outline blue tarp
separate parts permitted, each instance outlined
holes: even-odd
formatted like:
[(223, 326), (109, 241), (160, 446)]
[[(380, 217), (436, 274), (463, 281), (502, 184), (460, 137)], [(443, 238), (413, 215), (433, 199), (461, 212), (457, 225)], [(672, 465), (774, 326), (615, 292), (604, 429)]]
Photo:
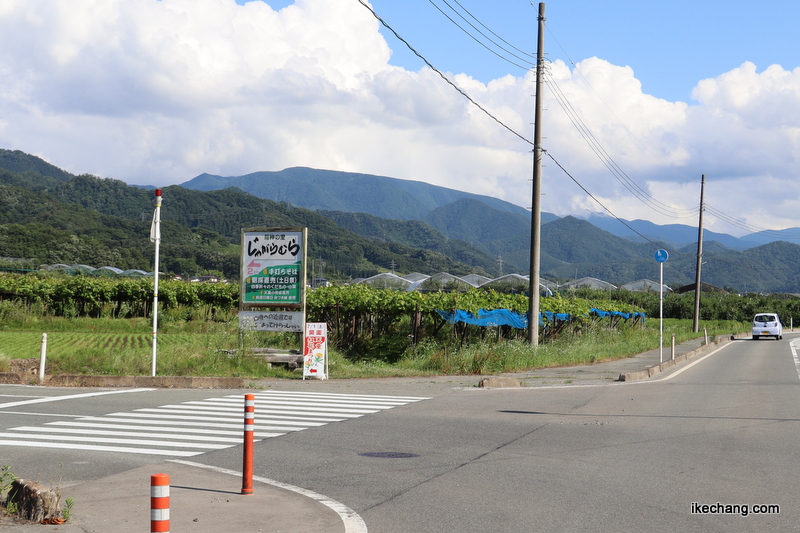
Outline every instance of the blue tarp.
[(474, 325), (485, 326), (495, 326), (506, 325), (521, 329), (528, 327), (528, 322), (527, 315), (518, 313), (507, 309), (494, 310), (488, 311), (480, 308), (477, 315), (461, 310), (456, 310), (451, 312), (440, 310), (436, 310), (439, 315), (448, 322), (454, 324), (459, 321)]
[(540, 313), (539, 322), (540, 326), (545, 326), (545, 320), (552, 322), (556, 320), (564, 321), (568, 321), (572, 319), (571, 315), (567, 313), (555, 313), (548, 311), (544, 311), (546, 312)]
[[(481, 326), (497, 326), (506, 325), (520, 329), (528, 328), (528, 315), (505, 309), (489, 310), (480, 309), (476, 315), (462, 310), (449, 311), (435, 310), (444, 320), (452, 324), (460, 322)], [(593, 307), (589, 312), (600, 317), (615, 316), (626, 319), (641, 317), (643, 322), (646, 314), (640, 312), (628, 313), (613, 311), (604, 311)], [(572, 321), (572, 316), (567, 313), (555, 313), (547, 311), (539, 314), (539, 326), (544, 326), (546, 321)]]
[(596, 315), (601, 318), (604, 318), (608, 316), (613, 316), (622, 318), (626, 319), (641, 317), (642, 321), (644, 322), (646, 316), (645, 313), (640, 312), (630, 313), (615, 311), (605, 311), (595, 308), (591, 308), (590, 313)]

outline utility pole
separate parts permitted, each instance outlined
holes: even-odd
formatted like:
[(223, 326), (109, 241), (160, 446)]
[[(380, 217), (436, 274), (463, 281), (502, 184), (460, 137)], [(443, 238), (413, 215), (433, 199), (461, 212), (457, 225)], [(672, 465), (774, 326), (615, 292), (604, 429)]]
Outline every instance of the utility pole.
[(541, 216), (541, 162), (542, 156), (541, 139), (542, 80), (544, 65), (544, 37), (545, 3), (540, 1), (538, 16), (538, 34), (535, 94), (534, 133), (531, 229), (529, 289), (529, 317), (528, 340), (531, 345), (538, 346), (539, 324), (539, 314), (540, 254)]
[(694, 309), (693, 332), (699, 332), (700, 306), (701, 284), (701, 277), (703, 234), (704, 191), (705, 174), (701, 175), (701, 187), (698, 236), (696, 273), (695, 294)]

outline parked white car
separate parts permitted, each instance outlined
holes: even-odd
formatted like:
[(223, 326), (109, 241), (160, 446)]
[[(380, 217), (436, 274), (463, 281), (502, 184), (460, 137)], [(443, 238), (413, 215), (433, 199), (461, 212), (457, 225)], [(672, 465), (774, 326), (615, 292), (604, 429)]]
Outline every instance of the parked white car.
[(754, 316), (752, 326), (752, 336), (753, 340), (757, 340), (762, 337), (773, 337), (777, 340), (782, 339), (782, 325), (779, 316), (775, 313), (766, 312), (764, 313), (759, 313)]

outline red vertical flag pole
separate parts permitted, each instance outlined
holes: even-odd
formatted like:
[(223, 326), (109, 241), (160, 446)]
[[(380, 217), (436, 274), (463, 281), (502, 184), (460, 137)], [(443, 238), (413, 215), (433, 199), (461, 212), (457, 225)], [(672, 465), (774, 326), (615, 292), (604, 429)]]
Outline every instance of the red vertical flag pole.
[(245, 394), (244, 422), (244, 434), (243, 457), (243, 476), (241, 494), (246, 495), (253, 495), (253, 485), (252, 481), (253, 475), (253, 455), (254, 433), (254, 420), (255, 400), (253, 394)]

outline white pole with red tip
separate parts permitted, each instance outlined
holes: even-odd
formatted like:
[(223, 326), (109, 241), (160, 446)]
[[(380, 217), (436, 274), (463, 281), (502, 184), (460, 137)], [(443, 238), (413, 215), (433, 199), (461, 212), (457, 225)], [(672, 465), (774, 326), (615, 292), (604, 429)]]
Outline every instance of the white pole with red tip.
[(155, 195), (156, 205), (150, 235), (150, 240), (155, 243), (154, 274), (154, 292), (153, 311), (152, 315), (153, 319), (152, 348), (152, 376), (156, 377), (157, 345), (157, 326), (159, 274), (159, 252), (161, 236), (160, 233), (160, 211), (162, 200), (162, 194), (161, 189), (155, 189)]

